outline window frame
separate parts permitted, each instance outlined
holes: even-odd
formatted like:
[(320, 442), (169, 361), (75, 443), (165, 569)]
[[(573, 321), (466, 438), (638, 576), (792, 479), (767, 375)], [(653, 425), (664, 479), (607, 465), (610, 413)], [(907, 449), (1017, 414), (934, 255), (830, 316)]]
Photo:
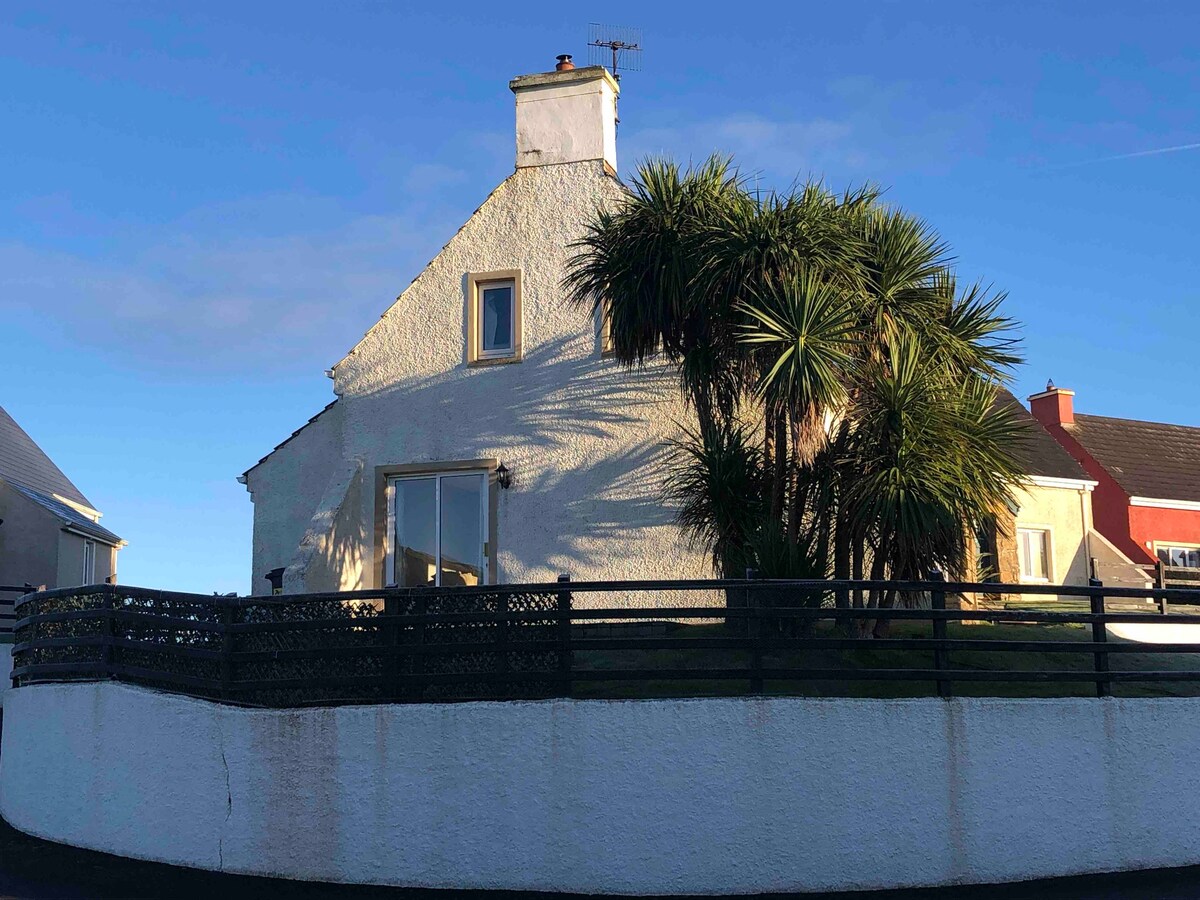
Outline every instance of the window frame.
[(95, 584), (96, 542), (90, 539), (85, 538), (83, 550), (83, 581), (80, 583), (84, 586)]
[[(377, 476), (382, 482), (380, 495), (383, 505), (382, 554), (379, 583), (386, 588), (396, 587), (395, 520), (395, 483), (406, 480), (435, 479), (434, 521), (435, 555), (440, 563), (441, 551), (441, 483), (442, 478), (466, 475), (482, 475), (481, 502), (481, 529), (484, 539), (482, 550), (481, 585), (496, 584), (495, 471), (497, 464), (494, 460), (458, 461), (441, 464), (412, 465), (377, 467)], [(440, 565), (435, 570), (435, 583), (440, 586), (441, 574)]]
[[(1019, 578), (1021, 583), (1046, 584), (1055, 583), (1053, 549), (1053, 530), (1048, 526), (1031, 524), (1016, 526), (1016, 533), (1018, 572)], [(1026, 574), (1025, 560), (1023, 554), (1022, 533), (1041, 534), (1043, 552), (1045, 563), (1045, 573), (1044, 577)]]
[[(466, 289), (467, 297), (467, 365), (484, 365), (520, 362), (523, 356), (523, 325), (522, 274), (520, 269), (510, 269), (473, 273), (468, 273)], [(511, 323), (511, 347), (503, 350), (485, 350), (483, 346), (483, 291), (498, 286), (509, 286), (511, 291), (512, 314)]]
[[(1162, 550), (1176, 549), (1194, 551), (1200, 551), (1200, 544), (1197, 544), (1184, 541), (1153, 541), (1153, 549), (1155, 560), (1159, 559), (1158, 553)], [(1197, 568), (1195, 567), (1186, 566), (1180, 567), (1172, 566), (1168, 561), (1163, 564), (1170, 568)]]

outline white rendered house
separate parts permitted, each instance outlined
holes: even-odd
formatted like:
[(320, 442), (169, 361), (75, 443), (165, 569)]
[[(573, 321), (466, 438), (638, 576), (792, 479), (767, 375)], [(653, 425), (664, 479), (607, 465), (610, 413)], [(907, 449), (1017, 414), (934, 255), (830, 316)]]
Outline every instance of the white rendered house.
[(509, 84), (516, 97), (516, 167), (332, 372), (336, 400), (242, 476), (254, 502), (253, 593), (269, 593), (268, 572), (275, 570), (285, 592), (366, 589), (397, 585), (546, 582), (565, 572), (575, 579), (707, 577), (712, 569), (704, 553), (688, 547), (662, 502), (663, 453), (687, 417), (674, 370), (659, 362), (632, 373), (604, 355), (604, 332), (593, 315), (568, 304), (562, 282), (573, 243), (598, 207), (619, 201), (624, 190), (616, 177), (616, 82), (602, 66), (520, 76)]

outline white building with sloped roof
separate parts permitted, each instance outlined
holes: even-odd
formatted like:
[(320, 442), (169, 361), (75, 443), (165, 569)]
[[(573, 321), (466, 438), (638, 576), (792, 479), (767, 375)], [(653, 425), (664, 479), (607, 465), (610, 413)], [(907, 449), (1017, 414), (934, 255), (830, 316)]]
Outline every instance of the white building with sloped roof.
[(616, 82), (602, 66), (521, 76), (509, 83), (516, 100), (516, 166), (332, 372), (336, 400), (242, 476), (254, 502), (253, 593), (269, 592), (272, 572), (286, 592), (361, 589), (408, 585), (542, 582), (566, 572), (579, 579), (708, 577), (712, 570), (704, 553), (687, 545), (662, 500), (663, 454), (688, 418), (675, 371), (661, 363), (631, 372), (606, 356), (603, 329), (590, 312), (569, 305), (562, 284), (574, 243), (598, 208), (618, 202), (625, 190), (616, 177)]
[(4, 409), (0, 407), (0, 585), (63, 587), (116, 581), (118, 551), (126, 542), (98, 522), (102, 514)]

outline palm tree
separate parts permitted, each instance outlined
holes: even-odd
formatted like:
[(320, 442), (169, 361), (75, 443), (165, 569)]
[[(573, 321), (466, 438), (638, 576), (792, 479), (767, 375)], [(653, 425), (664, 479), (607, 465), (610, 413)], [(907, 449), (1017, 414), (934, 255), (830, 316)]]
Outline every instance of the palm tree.
[(727, 353), (729, 329), (722, 326), (729, 310), (707, 276), (707, 243), (714, 224), (750, 201), (728, 159), (716, 155), (699, 166), (685, 171), (665, 159), (650, 159), (641, 165), (631, 183), (628, 199), (615, 211), (600, 210), (575, 248), (564, 284), (571, 302), (606, 317), (614, 359), (633, 368), (660, 353), (679, 367), (682, 393), (696, 412), (702, 430), (732, 416), (741, 385), (726, 361), (736, 361), (737, 353)]
[[(751, 196), (727, 157), (715, 157), (688, 171), (664, 160), (650, 160), (637, 169), (628, 199), (613, 211), (599, 212), (576, 249), (565, 285), (573, 302), (607, 315), (616, 358), (635, 367), (657, 352), (678, 366), (683, 392), (697, 418), (676, 446), (667, 487), (685, 531), (711, 552), (718, 572), (734, 576), (743, 565), (834, 574), (913, 578), (935, 565), (956, 571), (967, 557), (967, 535), (1005, 504), (1017, 474), (1013, 455), (1018, 429), (1010, 409), (995, 405), (996, 388), (1020, 360), (1010, 321), (998, 312), (1005, 296), (975, 285), (959, 290), (946, 244), (926, 222), (884, 205), (873, 187), (836, 195), (815, 182), (763, 198)], [(896, 599), (873, 595), (855, 602), (886, 606)]]

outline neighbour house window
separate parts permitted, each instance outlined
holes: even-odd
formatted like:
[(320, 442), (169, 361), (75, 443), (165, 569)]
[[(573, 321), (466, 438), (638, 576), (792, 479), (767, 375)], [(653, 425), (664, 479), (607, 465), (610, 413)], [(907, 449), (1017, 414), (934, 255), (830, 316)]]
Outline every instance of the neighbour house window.
[(1017, 530), (1017, 540), (1021, 579), (1025, 581), (1046, 582), (1050, 580), (1051, 574), (1049, 560), (1049, 532), (1045, 529), (1021, 528)]
[(84, 547), (83, 565), (82, 582), (83, 585), (90, 585), (95, 583), (95, 542), (90, 540), (84, 540)]
[(522, 331), (520, 278), (518, 272), (507, 271), (469, 275), (469, 336), (468, 363), (520, 360)]
[(1200, 568), (1200, 547), (1192, 546), (1168, 545), (1156, 544), (1157, 558), (1170, 567), (1193, 568)]

